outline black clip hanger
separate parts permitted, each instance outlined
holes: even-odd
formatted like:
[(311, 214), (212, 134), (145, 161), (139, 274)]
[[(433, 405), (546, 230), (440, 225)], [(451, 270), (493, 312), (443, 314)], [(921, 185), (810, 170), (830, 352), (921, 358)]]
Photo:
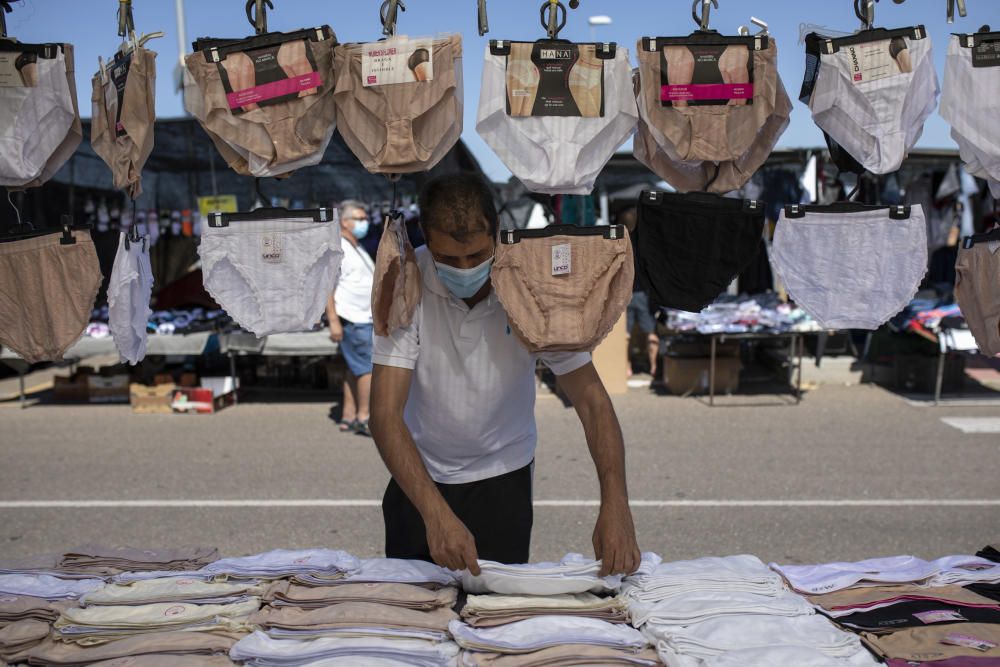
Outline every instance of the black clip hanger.
[(478, 25), (479, 35), (482, 36), (486, 35), (489, 31), (489, 27), (488, 20), (486, 0), (478, 0)]
[(265, 207), (246, 212), (234, 213), (213, 212), (208, 217), (208, 226), (214, 228), (224, 228), (230, 226), (230, 222), (253, 221), (283, 220), (291, 222), (303, 222), (307, 223), (330, 222), (336, 220), (333, 211), (325, 207), (310, 209), (291, 210), (283, 207)]
[(975, 244), (980, 243), (1000, 242), (1000, 227), (999, 227), (989, 232), (967, 236), (963, 239), (963, 248), (968, 250), (972, 248)]
[(245, 8), (247, 18), (251, 26), (254, 27), (256, 34), (261, 35), (267, 33), (267, 9), (275, 9), (272, 0), (247, 0)]
[(975, 48), (980, 46), (985, 43), (991, 42), (1000, 41), (1000, 32), (993, 32), (989, 24), (981, 26), (978, 32), (967, 34), (955, 34), (959, 37), (960, 45), (966, 48)]
[(285, 33), (277, 32), (246, 38), (210, 38), (204, 37), (196, 39), (192, 44), (192, 50), (197, 51), (202, 51), (207, 61), (217, 63), (225, 60), (228, 54), (279, 45), (287, 42), (299, 40), (320, 41), (333, 38), (333, 32), (329, 26), (324, 25), (320, 27), (300, 30)]
[(508, 245), (519, 243), (522, 239), (539, 238), (549, 238), (555, 236), (599, 236), (608, 240), (620, 240), (626, 238), (625, 225), (612, 225), (583, 226), (564, 224), (557, 224), (538, 229), (500, 230), (500, 236), (501, 244)]
[(851, 202), (840, 202), (828, 205), (809, 205), (789, 204), (784, 207), (784, 217), (793, 219), (802, 218), (808, 213), (854, 213), (878, 211), (888, 212), (889, 218), (893, 220), (906, 220), (910, 218), (911, 210), (910, 205), (895, 205), (891, 206), (858, 204)]
[(131, 219), (130, 224), (126, 231), (124, 242), (126, 249), (130, 249), (132, 243), (143, 243), (143, 252), (146, 252), (147, 237), (139, 235), (137, 216), (136, 202), (133, 198), (132, 203)]
[(398, 11), (406, 11), (406, 7), (403, 0), (384, 0), (380, 8), (380, 20), (383, 27), (382, 33), (387, 37), (394, 37), (396, 33), (396, 28)]

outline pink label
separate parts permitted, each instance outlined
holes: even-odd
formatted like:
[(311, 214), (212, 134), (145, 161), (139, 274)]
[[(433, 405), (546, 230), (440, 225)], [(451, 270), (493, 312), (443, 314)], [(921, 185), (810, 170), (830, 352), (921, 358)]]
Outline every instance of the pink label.
[(300, 92), (322, 85), (322, 78), (318, 71), (307, 74), (261, 85), (233, 92), (227, 94), (227, 101), (231, 109), (237, 109), (255, 103)]
[(677, 85), (665, 85), (661, 87), (661, 101), (713, 100), (736, 99), (752, 99), (754, 95), (754, 85), (750, 83), (743, 83), (739, 84), (699, 84)]
[(931, 611), (914, 613), (914, 616), (924, 623), (929, 624), (947, 622), (960, 622), (968, 620), (956, 611), (952, 610), (933, 610)]
[(997, 644), (991, 641), (964, 634), (950, 634), (940, 641), (942, 643), (957, 646), (970, 648), (984, 652), (997, 647)]

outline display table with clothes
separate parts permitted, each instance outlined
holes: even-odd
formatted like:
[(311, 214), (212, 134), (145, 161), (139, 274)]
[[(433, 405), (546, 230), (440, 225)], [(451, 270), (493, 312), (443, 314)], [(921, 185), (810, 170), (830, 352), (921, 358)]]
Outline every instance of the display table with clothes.
[[(150, 334), (147, 338), (146, 356), (184, 356), (199, 357), (211, 348), (217, 334), (207, 331), (184, 334)], [(118, 349), (110, 336), (99, 336), (85, 335), (66, 351), (63, 362), (75, 366), (84, 360), (98, 357), (118, 355)], [(26, 403), (24, 378), (32, 366), (9, 348), (0, 348), (0, 362), (14, 370), (19, 376), (20, 400), (23, 407)]]
[(600, 577), (600, 562), (571, 553), (558, 562), (519, 564), (480, 561), (481, 574), (449, 570), (425, 561), (382, 558), (360, 559), (344, 551), (324, 548), (273, 551), (223, 559), (212, 547), (140, 548), (82, 545), (62, 554), (0, 560), (0, 664), (66, 667), (81, 665), (303, 666), (352, 665), (443, 667), (567, 667), (581, 665), (696, 667), (862, 667), (996, 667), (1000, 660), (1000, 545), (986, 546), (976, 555), (952, 555), (929, 561), (909, 555), (812, 565), (767, 565), (751, 554), (665, 562), (655, 553), (645, 553), (635, 574)]
[(796, 377), (793, 388), (796, 405), (801, 401), (801, 374), (805, 335), (823, 333), (814, 320), (800, 308), (781, 302), (777, 294), (765, 293), (751, 296), (724, 295), (698, 313), (669, 308), (661, 310), (660, 319), (668, 333), (666, 344), (668, 352), (675, 343), (706, 347), (704, 353), (708, 358), (709, 369), (707, 379), (708, 404), (714, 407), (717, 387), (717, 362), (719, 346), (727, 341), (754, 346), (761, 344), (780, 343), (787, 353), (782, 353), (787, 361), (782, 363), (782, 369), (788, 368), (788, 378)]

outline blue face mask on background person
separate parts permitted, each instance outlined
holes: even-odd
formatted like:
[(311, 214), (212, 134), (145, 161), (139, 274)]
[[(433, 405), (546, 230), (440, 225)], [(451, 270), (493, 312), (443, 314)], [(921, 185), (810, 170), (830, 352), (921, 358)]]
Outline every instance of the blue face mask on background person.
[(355, 238), (359, 240), (364, 238), (369, 233), (370, 223), (368, 219), (355, 219), (353, 222), (352, 233)]
[(490, 258), (478, 266), (467, 269), (459, 269), (435, 261), (438, 276), (443, 284), (457, 297), (463, 299), (470, 298), (480, 290), (489, 277), (494, 257)]

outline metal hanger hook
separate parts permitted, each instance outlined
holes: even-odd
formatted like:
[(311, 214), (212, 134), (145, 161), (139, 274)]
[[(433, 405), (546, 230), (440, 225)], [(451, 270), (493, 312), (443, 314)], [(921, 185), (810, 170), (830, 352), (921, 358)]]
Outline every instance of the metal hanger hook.
[(403, 0), (384, 0), (380, 8), (380, 18), (383, 28), (383, 34), (389, 37), (395, 37), (398, 11), (406, 11), (406, 7)]
[(267, 32), (267, 9), (275, 9), (272, 0), (247, 0), (246, 7), (245, 6), (247, 19), (254, 28), (257, 34), (263, 34)]
[[(705, 31), (709, 30), (710, 20), (710, 13), (712, 8), (719, 9), (718, 0), (694, 0), (692, 7), (692, 18), (699, 29)], [(699, 5), (701, 5), (701, 10), (699, 16)]]

